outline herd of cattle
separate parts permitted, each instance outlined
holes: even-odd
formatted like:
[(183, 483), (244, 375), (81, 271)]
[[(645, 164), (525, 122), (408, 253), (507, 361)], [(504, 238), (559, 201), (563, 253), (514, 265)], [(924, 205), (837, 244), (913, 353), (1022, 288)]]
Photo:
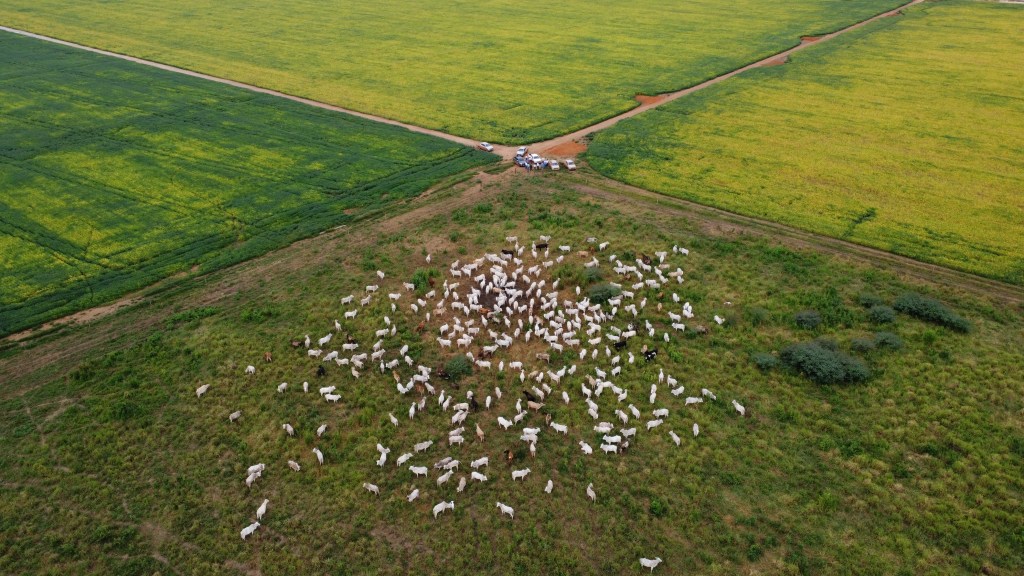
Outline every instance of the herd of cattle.
[[(717, 402), (717, 395), (706, 387), (687, 394), (686, 387), (659, 367), (648, 388), (638, 389), (623, 384), (625, 373), (642, 364), (657, 367), (659, 347), (673, 346), (683, 330), (708, 331), (689, 302), (682, 302), (672, 288), (684, 282), (684, 271), (678, 264), (689, 252), (680, 247), (627, 261), (607, 252), (608, 244), (589, 237), (582, 251), (567, 245), (552, 246), (547, 236), (526, 246), (510, 235), (507, 248), (473, 260), (452, 262), (440, 282), (430, 279), (430, 285), (400, 284), (391, 292), (382, 289), (384, 271), (361, 294), (341, 297), (344, 323), (336, 319), (323, 337), (293, 341), (293, 346), (303, 348), (321, 376), (327, 363), (341, 367), (354, 383), (364, 376), (395, 380), (395, 409), (387, 415), (392, 426), (403, 426), (396, 412), (410, 419), (423, 418), (446, 428), (402, 451), (394, 460), (397, 467), (407, 469), (410, 483), (434, 473), (438, 493), (452, 480), (456, 494), (466, 493), (469, 481), (480, 485), (500, 481), (501, 475), (490, 472), (490, 458), (500, 456), (480, 447), (489, 433), (504, 447), (499, 459), (509, 465), (512, 483), (522, 480), (527, 491), (531, 467), (516, 468), (517, 454), (536, 456), (539, 444), (559, 441), (559, 436), (579, 446), (581, 457), (591, 457), (595, 443), (603, 454), (624, 454), (641, 434), (659, 434), (671, 414), (697, 439), (702, 430), (691, 414), (705, 402)], [(587, 269), (609, 270), (616, 276), (596, 293), (563, 285), (552, 271), (579, 262)], [(423, 351), (434, 346), (432, 357), (465, 355), (470, 375), (461, 382), (442, 367), (428, 367), (411, 356), (413, 348)], [(370, 310), (383, 310), (373, 333), (355, 335), (354, 319)], [(557, 412), (565, 418), (571, 409), (585, 413), (594, 424), (583, 427), (553, 420), (552, 402), (561, 404)], [(500, 385), (482, 390), (482, 373), (495, 372), (506, 387), (521, 389), (521, 393), (505, 393)], [(345, 398), (345, 388), (335, 385), (318, 388), (323, 401), (336, 403)], [(256, 521), (241, 530), (243, 540), (257, 531), (269, 504), (265, 499), (256, 511)], [(377, 443), (373, 471), (385, 467), (393, 448)], [(433, 517), (455, 509), (454, 498), (442, 499), (430, 508)], [(261, 463), (247, 467), (245, 482), (251, 487), (267, 468)], [(399, 342), (398, 325), (415, 325), (416, 342)], [(411, 504), (423, 495), (416, 485), (400, 495)], [(499, 514), (514, 518), (514, 507), (497, 501)], [(361, 485), (375, 496), (382, 493), (378, 483), (367, 481)], [(586, 489), (586, 498), (596, 502), (598, 493), (591, 482)], [(662, 559), (643, 559), (640, 564), (653, 570)], [(672, 428), (666, 432), (676, 446), (684, 441)], [(472, 471), (454, 480), (462, 465), (465, 458)], [(551, 495), (555, 482), (548, 477), (542, 490)], [(741, 417), (746, 409), (734, 398), (731, 405)], [(387, 294), (384, 306), (372, 306), (379, 294)], [(428, 458), (432, 448), (448, 452), (442, 457)], [(298, 473), (302, 465), (289, 459), (286, 466)], [(325, 465), (322, 451), (312, 448), (320, 466)], [(466, 446), (467, 427), (478, 440)], [(293, 425), (282, 423), (284, 434), (294, 435)], [(717, 314), (708, 319), (721, 326), (726, 320)], [(279, 383), (277, 393), (287, 393), (288, 383)], [(327, 431), (325, 423), (316, 430), (318, 439)], [(228, 416), (233, 423), (241, 414), (237, 411)], [(208, 385), (195, 390), (200, 397)], [(251, 364), (245, 374), (256, 374)]]

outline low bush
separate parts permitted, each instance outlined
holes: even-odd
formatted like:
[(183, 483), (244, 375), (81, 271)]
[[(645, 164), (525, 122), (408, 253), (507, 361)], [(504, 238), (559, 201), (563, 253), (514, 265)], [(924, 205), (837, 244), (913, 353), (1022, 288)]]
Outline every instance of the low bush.
[(602, 304), (613, 298), (621, 293), (620, 289), (610, 284), (602, 283), (591, 287), (588, 294), (592, 304)]
[(417, 293), (422, 293), (428, 291), (430, 286), (430, 279), (438, 276), (439, 274), (437, 270), (433, 268), (427, 269), (421, 269), (416, 270), (412, 277), (411, 282), (414, 286)]
[(867, 293), (865, 292), (858, 295), (858, 302), (866, 308), (872, 308), (872, 307), (884, 304), (884, 300), (880, 297), (872, 293)]
[(805, 329), (813, 329), (819, 326), (822, 322), (822, 317), (816, 310), (805, 310), (796, 313), (794, 317), (795, 324), (800, 328)]
[(893, 323), (896, 319), (896, 313), (894, 309), (888, 306), (879, 304), (870, 307), (868, 314), (870, 321), (877, 324)]
[(600, 269), (596, 267), (591, 268), (586, 268), (583, 273), (583, 280), (588, 284), (594, 284), (600, 282), (602, 279), (602, 275)]
[(959, 332), (965, 333), (970, 331), (970, 325), (968, 321), (951, 310), (938, 300), (915, 293), (904, 293), (896, 299), (894, 306), (895, 310), (925, 321), (937, 324)]
[(874, 341), (876, 347), (881, 349), (882, 348), (895, 350), (901, 349), (903, 345), (902, 339), (896, 334), (889, 332), (879, 332), (875, 334)]
[(791, 345), (781, 351), (780, 358), (786, 365), (804, 375), (816, 383), (821, 384), (836, 384), (860, 382), (868, 379), (871, 374), (869, 368), (860, 360), (852, 357), (837, 350), (834, 343), (820, 340), (815, 340)]
[(756, 307), (745, 308), (743, 315), (747, 322), (756, 327), (766, 324), (770, 321), (770, 313), (766, 308), (754, 306)]
[(852, 338), (850, 345), (851, 349), (857, 352), (864, 353), (872, 351), (876, 348), (876, 340), (873, 338), (862, 337)]
[(456, 382), (462, 378), (471, 374), (472, 372), (472, 366), (468, 358), (463, 355), (457, 355), (449, 360), (445, 366), (445, 370), (453, 382)]
[(775, 355), (765, 352), (759, 352), (751, 355), (751, 358), (758, 368), (763, 371), (768, 371), (778, 366), (779, 360)]

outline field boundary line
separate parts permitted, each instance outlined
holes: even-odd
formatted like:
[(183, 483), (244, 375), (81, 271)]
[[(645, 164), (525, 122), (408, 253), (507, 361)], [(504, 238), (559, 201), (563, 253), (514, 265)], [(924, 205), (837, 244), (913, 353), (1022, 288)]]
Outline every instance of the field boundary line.
[[(276, 97), (282, 98), (306, 105), (346, 114), (381, 123), (404, 128), (413, 132), (429, 135), (474, 148), (479, 143), (471, 139), (383, 117), (348, 109), (343, 107), (266, 88), (167, 64), (89, 46), (16, 28), (0, 25), (0, 31), (40, 40), (152, 67), (168, 72), (172, 72)], [(513, 148), (495, 145), (495, 150), (503, 156), (507, 153), (513, 153)]]

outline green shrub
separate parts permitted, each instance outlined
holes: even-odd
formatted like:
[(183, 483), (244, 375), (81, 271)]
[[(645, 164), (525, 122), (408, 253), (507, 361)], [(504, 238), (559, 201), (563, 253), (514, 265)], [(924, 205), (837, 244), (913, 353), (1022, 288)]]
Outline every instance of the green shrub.
[(874, 338), (858, 337), (852, 339), (850, 345), (851, 349), (857, 352), (865, 353), (874, 350), (876, 346), (876, 342)]
[(885, 348), (895, 350), (901, 349), (903, 345), (902, 339), (896, 334), (889, 332), (879, 332), (875, 334), (874, 341), (875, 345), (879, 348)]
[(868, 313), (870, 321), (877, 324), (893, 323), (896, 319), (896, 313), (894, 309), (885, 305), (880, 304), (871, 306)]
[(834, 343), (818, 340), (790, 345), (781, 351), (780, 358), (785, 364), (818, 384), (831, 384), (852, 383), (864, 381), (870, 377), (870, 370), (862, 361), (841, 352), (834, 347)]
[(928, 322), (934, 323), (956, 331), (965, 333), (970, 331), (970, 324), (963, 318), (935, 299), (914, 293), (904, 293), (896, 299), (893, 307), (898, 311)]
[(866, 308), (870, 308), (876, 306), (884, 304), (884, 300), (880, 297), (872, 293), (867, 293), (865, 292), (858, 295), (858, 302)]
[(463, 355), (457, 355), (450, 359), (445, 366), (445, 370), (453, 382), (456, 382), (462, 378), (471, 374), (472, 372), (472, 365), (467, 357)]
[(800, 328), (805, 329), (813, 329), (819, 326), (823, 320), (821, 316), (816, 310), (805, 310), (796, 313), (794, 317), (795, 324)]
[(413, 275), (410, 282), (415, 286), (417, 293), (428, 291), (430, 286), (430, 279), (438, 276), (439, 274), (437, 270), (433, 268), (428, 269), (417, 269)]
[(589, 298), (592, 303), (597, 304), (602, 304), (613, 298), (621, 293), (620, 289), (607, 283), (603, 283), (592, 286), (589, 291)]
[(594, 284), (600, 282), (602, 279), (602, 274), (599, 268), (595, 267), (591, 268), (586, 268), (583, 273), (583, 280), (588, 284)]
[(668, 511), (668, 508), (666, 504), (660, 500), (656, 498), (651, 500), (650, 507), (650, 512), (654, 517), (661, 518), (667, 515)]
[(754, 306), (756, 307), (745, 308), (743, 314), (745, 319), (753, 326), (757, 327), (766, 324), (770, 321), (770, 313), (766, 308)]
[(758, 368), (763, 371), (768, 371), (778, 366), (779, 362), (778, 358), (773, 354), (765, 352), (759, 352), (751, 355), (751, 358)]

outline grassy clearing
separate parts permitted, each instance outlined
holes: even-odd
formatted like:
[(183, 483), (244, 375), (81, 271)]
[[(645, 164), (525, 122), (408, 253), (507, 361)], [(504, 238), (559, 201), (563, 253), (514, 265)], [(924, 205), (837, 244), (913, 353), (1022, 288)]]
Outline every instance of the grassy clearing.
[(495, 158), (456, 144), (385, 125), (18, 36), (0, 33), (0, 187), (4, 192), (0, 207), (0, 335), (105, 301), (178, 272), (224, 266), (358, 218), (416, 194), (442, 178)]
[(1024, 152), (1019, 135), (1024, 133), (1024, 41), (1018, 33), (1024, 23), (1024, 11), (1019, 6), (968, 2), (945, 2), (913, 8), (904, 16), (885, 20), (794, 56), (788, 65), (756, 70), (630, 120), (597, 135), (587, 158), (603, 174), (650, 189), (749, 215), (761, 217), (916, 258), (1018, 284), (1024, 283), (1024, 216), (1018, 198), (1024, 186)]
[(59, 0), (9, 0), (0, 7), (0, 23), (246, 82), (461, 135), (506, 143), (535, 142), (589, 125), (635, 106), (634, 95), (660, 93), (692, 85), (798, 43), (799, 36), (831, 31), (900, 5), (899, 0), (787, 0), (768, 3), (753, 0), (625, 3), (613, 1), (567, 0), (554, 5), (506, 0), (483, 0), (440, 6), (423, 2), (330, 1), (294, 0), (261, 4), (258, 8), (243, 0), (162, 2), (139, 0), (112, 3), (69, 3)]
[[(578, 196), (569, 175), (548, 175), (488, 183), (423, 218), (352, 227), (269, 256), (285, 266), (257, 281), (244, 272), (266, 258), (213, 274), (207, 284), (245, 287), (215, 299), (187, 293), (176, 296), (175, 313), (108, 352), (102, 344), (70, 365), (55, 363), (10, 381), (0, 397), (2, 573), (132, 574), (165, 571), (165, 561), (179, 573), (236, 574), (247, 568), (270, 573), (465, 573), (522, 574), (637, 573), (639, 556), (662, 556), (667, 573), (915, 574), (1018, 573), (1024, 568), (1022, 382), (1023, 314), (958, 294), (903, 284), (888, 273), (744, 237), (708, 237), (693, 223), (647, 203), (609, 204)], [(436, 267), (498, 249), (509, 234), (579, 244), (592, 235), (611, 242), (610, 251), (648, 253), (680, 243), (691, 255), (669, 259), (686, 270), (686, 283), (675, 288), (712, 330), (665, 346), (657, 364), (628, 369), (617, 382), (642, 397), (662, 366), (691, 391), (710, 387), (720, 398), (688, 413), (675, 405), (661, 434), (640, 435), (631, 454), (584, 457), (574, 443), (581, 428), (592, 424), (579, 405), (579, 378), (566, 380), (576, 405), (555, 415), (575, 429), (569, 438), (544, 436), (529, 480), (513, 485), (497, 454), (512, 443), (496, 432), (493, 417), (479, 418), (489, 438), (452, 451), (464, 462), (485, 453), (491, 455), (490, 482), (455, 495), (454, 483), (417, 482), (422, 499), (408, 505), (409, 472), (396, 472), (392, 460), (414, 442), (443, 436), (449, 415), (436, 410), (409, 422), (390, 376), (366, 374), (357, 382), (330, 364), (328, 377), (315, 379), (311, 362), (288, 340), (325, 331), (344, 309), (337, 300), (388, 272), (383, 291), (413, 277), (430, 251)], [(843, 350), (879, 329), (866, 307), (890, 304), (908, 290), (935, 295), (972, 323), (972, 333), (962, 334), (900, 314), (883, 328), (903, 340), (902, 350), (851, 352), (869, 364), (874, 376), (860, 385), (820, 386), (782, 368), (761, 372), (749, 356), (818, 337), (833, 338)], [(96, 340), (89, 334), (140, 324), (158, 309), (130, 311), (66, 336), (68, 341)], [(388, 309), (380, 298), (343, 329), (367, 337)], [(341, 387), (342, 401), (334, 406), (295, 390), (301, 381)], [(272, 501), (264, 525), (248, 543), (237, 536), (264, 497)], [(410, 354), (434, 367), (448, 358), (425, 337)], [(262, 460), (271, 468), (250, 492), (242, 484), (244, 467)], [(462, 388), (482, 391), (503, 380), (491, 371), (465, 379)], [(704, 431), (673, 445), (664, 428), (686, 431), (695, 419)], [(442, 498), (456, 500), (456, 510), (433, 521), (428, 508)], [(373, 465), (378, 440), (396, 449), (383, 471)], [(796, 313), (815, 309), (821, 321), (811, 328), (797, 328)], [(568, 284), (586, 277), (576, 256), (562, 273)], [(8, 367), (31, 361), (37, 350), (5, 353)], [(412, 320), (395, 313), (401, 340), (412, 341)], [(496, 499), (516, 507), (516, 521), (498, 517)], [(727, 403), (740, 398), (752, 416), (741, 420)], [(600, 497), (595, 505), (585, 501), (584, 488), (593, 481)], [(318, 470), (310, 451), (317, 444), (329, 464)], [(366, 480), (381, 485), (379, 500), (359, 487)], [(508, 395), (493, 410), (507, 415), (515, 399)], [(213, 387), (200, 402), (193, 392), (200, 381)], [(303, 463), (301, 474), (284, 468), (289, 457)], [(279, 428), (286, 420), (298, 428), (291, 440)], [(319, 443), (312, 431), (323, 421), (330, 427)], [(554, 495), (541, 492), (546, 477), (556, 480)], [(656, 320), (654, 294), (642, 319)], [(251, 380), (240, 375), (249, 362), (259, 370)], [(728, 318), (721, 329), (709, 321), (714, 312)], [(402, 417), (398, 429), (387, 421), (388, 410)], [(428, 452), (431, 463), (447, 451), (436, 446)], [(281, 380), (292, 384), (285, 395), (273, 390)], [(232, 425), (226, 417), (242, 409), (242, 420)], [(262, 352), (273, 351), (274, 363), (261, 363)], [(613, 400), (599, 398), (604, 414)]]

